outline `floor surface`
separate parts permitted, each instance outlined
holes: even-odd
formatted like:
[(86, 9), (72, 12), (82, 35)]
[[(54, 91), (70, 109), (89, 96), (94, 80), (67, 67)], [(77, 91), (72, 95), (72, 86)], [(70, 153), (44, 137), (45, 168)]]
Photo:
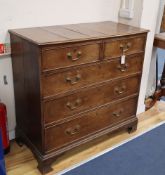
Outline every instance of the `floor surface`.
[[(117, 134), (113, 135), (107, 135), (82, 146), (71, 151), (60, 157), (52, 166), (54, 170), (53, 172), (49, 173), (49, 175), (52, 175), (77, 163), (78, 163), (95, 155), (102, 151), (103, 151), (124, 141), (125, 140), (135, 136), (145, 131), (163, 121), (165, 121), (165, 102), (157, 102), (155, 106), (146, 112), (138, 116), (139, 118), (139, 122), (137, 131), (131, 134), (129, 134), (126, 132), (121, 132)], [(37, 168), (37, 163), (32, 154), (30, 150), (25, 146), (24, 146), (20, 148), (15, 142), (11, 142), (11, 152), (7, 155), (5, 159), (6, 161), (7, 175), (40, 175), (40, 173)]]

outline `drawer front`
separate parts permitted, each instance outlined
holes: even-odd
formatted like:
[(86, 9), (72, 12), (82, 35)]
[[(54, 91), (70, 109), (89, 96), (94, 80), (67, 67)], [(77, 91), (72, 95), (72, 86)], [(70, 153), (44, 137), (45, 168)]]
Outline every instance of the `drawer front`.
[(49, 128), (45, 129), (45, 152), (50, 151), (54, 149), (57, 149), (77, 140), (82, 138), (90, 134), (92, 134), (103, 129), (119, 123), (127, 119), (136, 114), (137, 102), (137, 98), (133, 98), (128, 100), (116, 103), (112, 105), (107, 105), (95, 111), (90, 112), (85, 114), (82, 116), (71, 121), (66, 123)]
[(68, 71), (60, 72), (62, 73), (48, 74), (44, 74), (42, 77), (42, 96), (45, 97), (54, 96), (52, 95), (63, 93), (74, 90), (79, 88), (84, 87), (108, 80), (115, 78), (119, 78), (120, 77), (129, 75), (137, 72), (141, 72), (142, 69), (143, 57), (142, 55), (133, 55), (135, 56), (130, 56), (126, 57), (126, 64), (122, 65), (120, 63), (120, 59), (118, 58), (111, 60), (100, 62), (102, 63), (93, 64), (89, 66), (84, 66), (80, 68), (75, 68)]
[(67, 47), (61, 48), (63, 47), (59, 47), (52, 49), (47, 49), (43, 50), (42, 55), (42, 70), (50, 70), (60, 68), (62, 68), (75, 65), (79, 65), (84, 63), (88, 63), (96, 61), (99, 59), (100, 47), (101, 46), (97, 43), (93, 43), (95, 44), (77, 45), (72, 45), (70, 48), (69, 46)]
[(125, 55), (127, 55), (137, 53), (144, 51), (145, 47), (146, 39), (147, 38), (143, 35), (140, 36), (123, 38), (119, 39), (112, 39), (106, 42), (105, 43), (105, 48), (104, 57), (106, 58), (110, 58), (119, 57), (124, 54)]
[(82, 111), (90, 109), (95, 107), (101, 105), (111, 102), (113, 100), (119, 99), (133, 94), (138, 93), (139, 89), (140, 81), (140, 76), (139, 75), (134, 77), (116, 81), (112, 82), (111, 81), (103, 85), (85, 90), (60, 98), (54, 100), (46, 101), (43, 106), (44, 106), (44, 116), (45, 124), (48, 124), (52, 122), (57, 122)]

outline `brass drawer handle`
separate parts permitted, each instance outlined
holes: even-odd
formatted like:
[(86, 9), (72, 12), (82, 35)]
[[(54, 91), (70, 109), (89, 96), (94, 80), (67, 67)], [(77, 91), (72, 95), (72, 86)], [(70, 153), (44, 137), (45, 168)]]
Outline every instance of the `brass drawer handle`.
[(73, 61), (76, 61), (80, 59), (82, 54), (82, 52), (80, 51), (78, 51), (75, 58), (73, 58), (73, 56), (71, 52), (68, 52), (67, 54), (67, 58)]
[(129, 42), (128, 43), (122, 44), (120, 44), (120, 49), (121, 49), (123, 54), (128, 51), (132, 44)]
[(74, 135), (79, 133), (80, 129), (80, 125), (76, 125), (75, 127), (69, 128), (65, 130), (65, 133), (68, 135)]
[(124, 112), (123, 108), (122, 107), (119, 111), (113, 112), (113, 116), (116, 117), (120, 117), (123, 112)]
[(71, 110), (73, 110), (77, 108), (81, 105), (82, 101), (81, 99), (77, 99), (74, 103), (68, 102), (67, 102), (66, 106)]
[(119, 94), (119, 95), (124, 93), (126, 89), (126, 85), (122, 85), (121, 87), (115, 87), (114, 91), (118, 94)]
[(127, 63), (125, 64), (120, 64), (117, 68), (122, 72), (126, 72), (129, 66)]
[(81, 75), (79, 73), (74, 77), (69, 77), (71, 76), (66, 77), (66, 81), (73, 85), (77, 83), (79, 83), (77, 82), (81, 79)]

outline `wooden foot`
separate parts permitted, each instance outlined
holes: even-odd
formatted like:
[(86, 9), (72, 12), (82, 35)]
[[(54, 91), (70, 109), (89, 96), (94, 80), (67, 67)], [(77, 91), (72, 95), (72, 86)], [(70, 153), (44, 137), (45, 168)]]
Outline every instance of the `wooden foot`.
[(133, 125), (128, 127), (127, 130), (129, 134), (130, 134), (136, 131), (137, 129), (137, 124), (135, 124)]
[(24, 143), (22, 139), (20, 138), (22, 137), (18, 137), (15, 139), (17, 144), (21, 147), (25, 144)]
[(54, 170), (52, 169), (51, 165), (52, 162), (50, 161), (43, 161), (45, 162), (40, 162), (38, 163), (38, 167), (37, 167), (41, 173), (43, 175), (44, 175)]
[(15, 139), (17, 144), (21, 147), (24, 145), (24, 142), (21, 135), (21, 132), (18, 128), (17, 126), (15, 132), (16, 130), (16, 139)]

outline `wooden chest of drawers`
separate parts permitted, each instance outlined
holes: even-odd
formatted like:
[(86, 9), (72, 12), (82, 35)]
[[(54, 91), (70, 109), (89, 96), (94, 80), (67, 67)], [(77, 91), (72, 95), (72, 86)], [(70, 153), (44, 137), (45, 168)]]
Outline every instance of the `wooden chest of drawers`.
[[(51, 163), (61, 154), (71, 149), (105, 134), (121, 129), (128, 129), (130, 132), (136, 129), (137, 125), (136, 111), (143, 63), (147, 31), (145, 30), (113, 22), (99, 22), (97, 23), (92, 23), (58, 26), (31, 28), (10, 30), (12, 49), (12, 60), (14, 80), (16, 114), (17, 120), (16, 135), (31, 148), (38, 161), (38, 168), (43, 173), (51, 171)], [(121, 57), (125, 54), (125, 61), (121, 62)]]

